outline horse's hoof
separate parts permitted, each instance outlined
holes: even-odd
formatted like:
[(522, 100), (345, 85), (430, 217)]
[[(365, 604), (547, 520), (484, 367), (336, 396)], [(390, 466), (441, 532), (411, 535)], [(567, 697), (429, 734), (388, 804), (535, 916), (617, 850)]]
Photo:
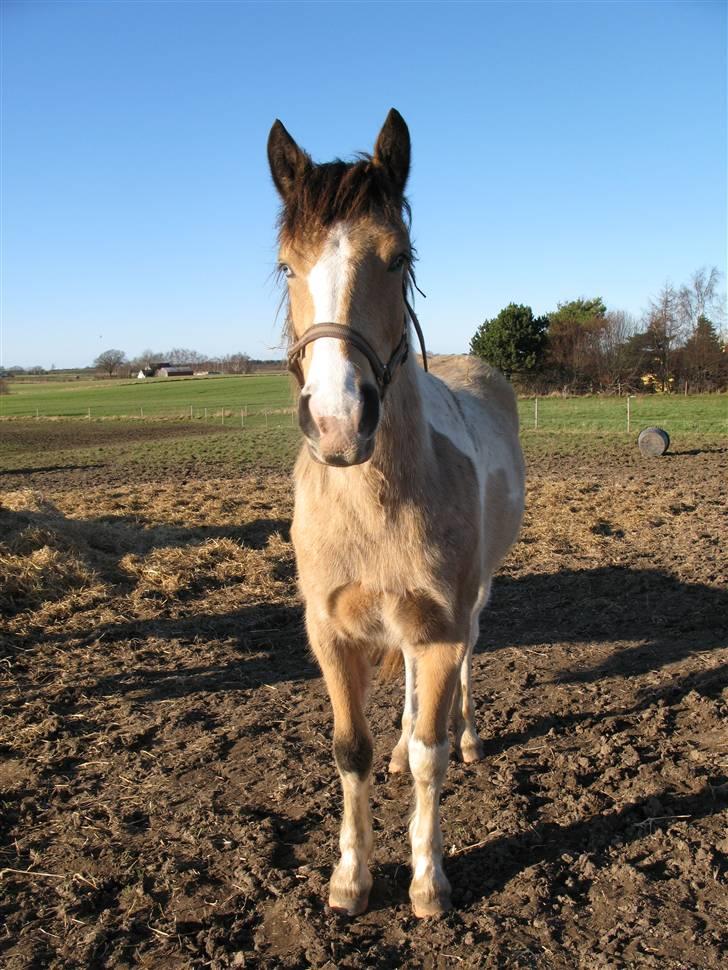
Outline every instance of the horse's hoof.
[(393, 755), (389, 763), (388, 772), (391, 774), (405, 773), (409, 771), (409, 764), (408, 757), (406, 756)]
[(467, 741), (460, 744), (458, 748), (461, 761), (466, 764), (472, 764), (483, 760), (485, 755), (483, 742), (478, 737), (473, 741)]
[(433, 896), (428, 896), (415, 894), (411, 894), (410, 898), (414, 915), (419, 919), (439, 916), (448, 911), (451, 907), (450, 893), (442, 892)]
[(332, 891), (329, 896), (328, 905), (332, 911), (352, 917), (360, 915), (367, 910), (368, 904), (369, 893), (365, 892), (353, 897), (345, 896)]

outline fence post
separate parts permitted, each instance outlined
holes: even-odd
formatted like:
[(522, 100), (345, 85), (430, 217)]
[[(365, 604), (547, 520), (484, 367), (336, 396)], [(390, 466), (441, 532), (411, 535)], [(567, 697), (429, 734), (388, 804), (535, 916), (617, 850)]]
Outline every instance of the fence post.
[(143, 407), (140, 407), (140, 418), (142, 418), (143, 420), (144, 416)]
[(91, 419), (91, 409), (89, 406), (88, 411), (87, 419), (90, 421)]
[(222, 409), (221, 407), (221, 425), (224, 426), (225, 412), (224, 406)]
[(631, 429), (631, 397), (628, 393), (627, 398), (627, 433), (630, 433)]
[(204, 418), (206, 422), (207, 420), (207, 407), (205, 407), (204, 410)]
[(534, 402), (534, 430), (538, 430), (538, 397), (535, 397)]
[(264, 412), (265, 414), (265, 423), (266, 431), (268, 428), (268, 411), (266, 408)]
[(244, 415), (242, 407), (240, 410), (241, 424), (241, 428), (245, 427), (244, 426)]
[(36, 419), (39, 419), (39, 410), (40, 409), (36, 408)]

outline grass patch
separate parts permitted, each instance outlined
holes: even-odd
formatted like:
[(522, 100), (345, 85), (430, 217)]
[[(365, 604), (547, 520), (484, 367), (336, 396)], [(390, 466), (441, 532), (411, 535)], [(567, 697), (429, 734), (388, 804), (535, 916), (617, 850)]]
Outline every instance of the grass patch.
[[(655, 425), (662, 427), (670, 433), (681, 432), (728, 433), (728, 396), (719, 394), (686, 396), (652, 394), (636, 396), (630, 399), (630, 426), (632, 432), (637, 433), (644, 428)], [(538, 430), (627, 432), (627, 398), (583, 397), (566, 398), (546, 397), (538, 399)], [(535, 404), (533, 399), (520, 399), (519, 412), (522, 430), (533, 430), (535, 425)]]
[[(241, 425), (241, 409), (246, 427), (285, 427), (295, 423), (291, 413), (294, 397), (292, 379), (286, 374), (262, 374), (245, 376), (215, 376), (194, 378), (131, 380), (77, 380), (10, 383), (11, 393), (0, 398), (0, 415), (10, 418), (40, 416), (89, 418), (118, 417), (184, 419), (199, 423)], [(638, 395), (631, 399), (631, 429), (636, 432), (651, 425), (660, 425), (670, 432), (728, 433), (728, 395)], [(538, 399), (538, 423), (541, 430), (626, 432), (627, 399), (603, 397), (546, 397)], [(534, 399), (521, 399), (519, 407), (522, 428), (534, 428)]]
[(90, 409), (92, 417), (191, 417), (204, 421), (206, 408), (208, 420), (213, 420), (224, 409), (239, 414), (241, 408), (256, 409), (267, 407), (276, 408), (290, 406), (293, 401), (292, 380), (284, 374), (262, 374), (245, 376), (222, 376), (133, 380), (124, 379), (10, 383), (10, 394), (0, 399), (0, 414), (7, 417), (34, 416), (37, 412), (42, 417), (87, 417)]
[[(16, 420), (2, 425), (3, 447), (0, 453), (0, 474), (7, 476), (30, 473), (87, 471), (99, 478), (134, 481), (212, 477), (229, 478), (252, 472), (290, 471), (301, 441), (300, 431), (286, 423), (279, 427), (241, 427), (230, 422), (223, 426), (191, 422), (119, 420), (110, 421)], [(562, 459), (617, 464), (642, 461), (636, 446), (637, 432), (558, 430), (524, 428), (521, 439), (528, 462), (537, 461), (543, 469)], [(726, 436), (677, 430), (669, 423), (672, 440), (669, 456), (726, 449)]]

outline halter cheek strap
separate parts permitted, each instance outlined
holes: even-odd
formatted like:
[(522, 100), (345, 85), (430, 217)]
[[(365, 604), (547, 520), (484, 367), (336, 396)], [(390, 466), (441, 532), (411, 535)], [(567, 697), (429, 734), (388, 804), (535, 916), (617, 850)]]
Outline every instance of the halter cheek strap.
[[(380, 399), (384, 398), (387, 389), (398, 369), (406, 361), (409, 351), (407, 328), (407, 315), (405, 315), (402, 336), (387, 362), (383, 363), (369, 341), (359, 332), (349, 327), (334, 323), (318, 323), (309, 328), (298, 341), (291, 345), (287, 356), (288, 368), (295, 376), (301, 388), (305, 382), (301, 362), (307, 345), (320, 338), (336, 338), (353, 346), (365, 356), (371, 366), (379, 391)], [(405, 295), (405, 306), (417, 332), (422, 352), (424, 370), (427, 371), (427, 357), (423, 334), (418, 320)]]

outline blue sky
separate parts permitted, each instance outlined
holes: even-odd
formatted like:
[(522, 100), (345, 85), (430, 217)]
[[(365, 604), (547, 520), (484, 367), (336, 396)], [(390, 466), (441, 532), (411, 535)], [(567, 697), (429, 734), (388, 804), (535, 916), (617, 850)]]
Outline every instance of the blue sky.
[(726, 266), (726, 6), (725, 2), (573, 3), (308, 3), (44, 2), (5, 0), (2, 4), (2, 363), (10, 365), (85, 366), (102, 350), (117, 346), (129, 354), (184, 345), (214, 355), (241, 350), (257, 357), (277, 356), (274, 221), (278, 202), (267, 171), (265, 143), (276, 116), (319, 161), (371, 148), (390, 105), (398, 108), (411, 127), (413, 166), (409, 187), (420, 284), (428, 297), (417, 304), (431, 349), (444, 352), (465, 351), (476, 326), (511, 301), (530, 304), (538, 313), (579, 295), (602, 295), (608, 306), (638, 313), (667, 278), (679, 284), (701, 265)]

